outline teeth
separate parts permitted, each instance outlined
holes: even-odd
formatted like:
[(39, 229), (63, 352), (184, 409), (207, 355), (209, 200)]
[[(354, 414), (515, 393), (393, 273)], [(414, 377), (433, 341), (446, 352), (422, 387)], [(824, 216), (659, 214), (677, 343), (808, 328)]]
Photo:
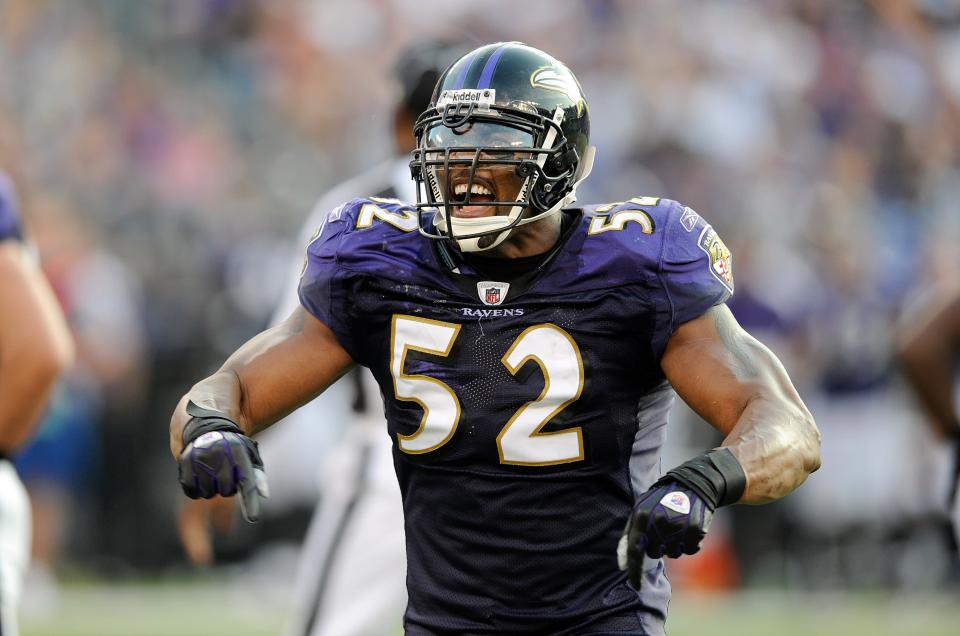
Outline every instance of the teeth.
[[(483, 195), (491, 195), (493, 194), (491, 190), (482, 185), (474, 183), (470, 190), (470, 194)], [(454, 193), (459, 196), (465, 194), (467, 191), (467, 184), (461, 183), (454, 186)]]

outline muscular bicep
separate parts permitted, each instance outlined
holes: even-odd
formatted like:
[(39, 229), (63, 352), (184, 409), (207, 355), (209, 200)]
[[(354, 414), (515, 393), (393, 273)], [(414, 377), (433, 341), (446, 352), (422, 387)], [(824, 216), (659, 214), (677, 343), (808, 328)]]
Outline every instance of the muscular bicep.
[(22, 245), (15, 241), (0, 241), (0, 381), (0, 449), (11, 450), (18, 446), (28, 437), (31, 424), (37, 420), (56, 381), (59, 373), (71, 363), (73, 354), (73, 346), (68, 327), (52, 291), (37, 265), (27, 254)]
[(741, 501), (747, 503), (761, 503), (782, 497), (800, 484), (820, 463), (820, 436), (812, 417), (800, 398), (781, 363), (771, 351), (741, 328), (725, 305), (717, 305), (699, 317), (680, 326), (670, 339), (661, 362), (665, 374), (682, 399), (707, 421), (725, 435), (723, 446), (729, 448), (740, 463), (747, 477), (747, 486)]
[(182, 433), (191, 416), (186, 412), (187, 403), (191, 401), (201, 407), (225, 414), (249, 435), (260, 431), (316, 396), (347, 371), (354, 363), (328, 327), (301, 307), (297, 309), (284, 321), (252, 338), (234, 352), (217, 372), (195, 384), (182, 398), (175, 409), (170, 422), (170, 448), (174, 457), (178, 458), (183, 446)]
[(39, 268), (23, 246), (15, 241), (0, 241), (0, 340), (3, 344), (4, 354), (16, 348), (32, 353), (32, 357), (42, 359), (46, 356), (69, 360), (72, 355), (72, 341), (63, 315), (51, 289)]
[(669, 340), (661, 362), (663, 370), (680, 397), (702, 417), (726, 435), (730, 432), (750, 401), (764, 394), (772, 394), (782, 398), (792, 397), (799, 400), (780, 362), (769, 349), (742, 329), (725, 305), (717, 305), (698, 318), (681, 325)]
[(256, 336), (245, 344), (224, 363), (220, 371), (235, 374), (241, 390), (240, 417), (246, 431), (256, 432), (291, 412), (323, 391), (354, 365), (353, 361), (326, 325), (300, 307), (295, 310), (286, 320)]

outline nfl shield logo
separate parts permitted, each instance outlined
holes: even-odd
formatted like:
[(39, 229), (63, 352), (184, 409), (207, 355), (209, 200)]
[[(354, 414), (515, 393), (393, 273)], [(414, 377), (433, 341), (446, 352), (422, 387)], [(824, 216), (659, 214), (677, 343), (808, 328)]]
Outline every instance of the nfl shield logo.
[(505, 283), (490, 281), (482, 281), (477, 284), (478, 296), (485, 305), (500, 305), (504, 300), (507, 294), (509, 287), (509, 283)]
[(663, 496), (659, 503), (669, 509), (682, 514), (689, 514), (691, 508), (691, 504), (690, 500), (686, 494), (678, 491), (674, 491)]

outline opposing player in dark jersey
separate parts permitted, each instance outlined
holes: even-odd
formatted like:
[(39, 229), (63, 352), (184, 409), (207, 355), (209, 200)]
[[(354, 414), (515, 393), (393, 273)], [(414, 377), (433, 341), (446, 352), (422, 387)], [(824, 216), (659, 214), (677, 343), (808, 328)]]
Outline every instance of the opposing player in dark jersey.
[(14, 635), (18, 633), (16, 614), (23, 579), (29, 566), (31, 526), (30, 509), (26, 491), (11, 461), (16, 452), (28, 439), (43, 410), (61, 371), (72, 361), (73, 345), (65, 320), (50, 288), (30, 251), (25, 246), (18, 211), (18, 200), (11, 180), (0, 170), (0, 521), (0, 635)]
[[(723, 303), (734, 290), (730, 253), (712, 228), (694, 211), (673, 201), (646, 197), (600, 206), (570, 207), (592, 161), (587, 103), (573, 74), (553, 57), (517, 42), (483, 46), (460, 59), (440, 78), (432, 104), (415, 126), (418, 143), (411, 166), (422, 200), (413, 205), (390, 199), (353, 199), (331, 210), (309, 247), (299, 290), (302, 307), (283, 324), (259, 335), (231, 356), (219, 372), (195, 385), (177, 407), (171, 422), (171, 450), (179, 462), (181, 483), (189, 497), (241, 494), (249, 510), (257, 505), (261, 462), (251, 435), (322, 390), (354, 364), (369, 367), (381, 387), (404, 506), (408, 562), (407, 634), (662, 634), (670, 593), (660, 556), (696, 552), (717, 507), (737, 502), (763, 503), (786, 495), (819, 466), (819, 433), (776, 357), (741, 329)], [(659, 461), (668, 409), (676, 393), (726, 436), (723, 445), (661, 475)]]

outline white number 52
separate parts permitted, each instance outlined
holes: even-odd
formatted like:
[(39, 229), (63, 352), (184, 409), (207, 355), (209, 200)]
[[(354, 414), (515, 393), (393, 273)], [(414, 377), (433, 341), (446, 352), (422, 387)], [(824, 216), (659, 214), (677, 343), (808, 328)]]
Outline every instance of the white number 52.
[[(538, 364), (544, 376), (544, 387), (538, 397), (520, 407), (506, 423), (496, 438), (500, 463), (518, 465), (550, 465), (581, 461), (584, 457), (582, 430), (577, 427), (546, 433), (540, 431), (547, 423), (580, 397), (584, 383), (584, 367), (579, 349), (569, 334), (557, 326), (545, 323), (529, 327), (518, 336), (501, 360), (514, 376), (529, 360)], [(390, 368), (393, 379), (395, 396), (398, 400), (417, 402), (424, 411), (418, 430), (410, 435), (398, 434), (398, 447), (406, 453), (417, 454), (431, 452), (444, 445), (453, 437), (460, 419), (461, 407), (458, 397), (451, 387), (437, 378), (407, 374), (404, 370), (407, 352), (412, 350), (444, 357), (449, 354), (460, 331), (460, 325), (404, 315), (394, 315), (392, 323)]]

